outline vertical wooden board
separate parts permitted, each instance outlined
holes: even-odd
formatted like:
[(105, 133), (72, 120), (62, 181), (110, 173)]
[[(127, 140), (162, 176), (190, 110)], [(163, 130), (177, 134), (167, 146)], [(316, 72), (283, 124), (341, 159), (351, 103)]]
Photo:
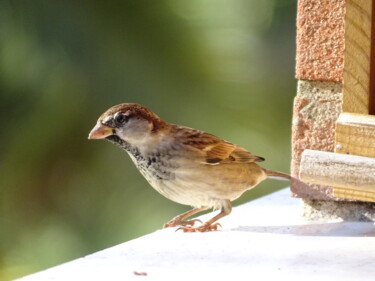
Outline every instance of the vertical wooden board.
[[(374, 115), (375, 115), (375, 16), (372, 16), (371, 38), (371, 51), (370, 78), (370, 91), (369, 96), (370, 94), (369, 103), (369, 114)], [(375, 0), (372, 0), (373, 5), (372, 6), (372, 15), (375, 15)]]
[(369, 101), (370, 73), (371, 36), (371, 16), (372, 0), (346, 0), (345, 32), (344, 70), (343, 101), (343, 106), (342, 111), (347, 112), (352, 112), (364, 114), (368, 114)]

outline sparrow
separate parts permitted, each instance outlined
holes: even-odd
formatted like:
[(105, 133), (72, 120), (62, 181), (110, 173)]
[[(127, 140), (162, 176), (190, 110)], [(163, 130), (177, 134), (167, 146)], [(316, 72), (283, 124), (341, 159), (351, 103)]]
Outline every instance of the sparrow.
[[(289, 175), (260, 167), (257, 163), (266, 160), (239, 146), (202, 131), (166, 122), (146, 107), (135, 103), (123, 103), (110, 108), (101, 115), (89, 135), (88, 139), (106, 139), (126, 151), (140, 172), (154, 189), (167, 198), (175, 202), (193, 207), (194, 208), (175, 217), (165, 224), (163, 228), (179, 226), (185, 232), (203, 232), (217, 230), (220, 225), (217, 220), (230, 214), (232, 209), (232, 201), (238, 198), (246, 191), (254, 187), (267, 178), (292, 179)], [(220, 213), (203, 223), (198, 219), (185, 220), (198, 213), (211, 208), (215, 210), (220, 209)], [(195, 222), (201, 222), (200, 226), (194, 227)]]

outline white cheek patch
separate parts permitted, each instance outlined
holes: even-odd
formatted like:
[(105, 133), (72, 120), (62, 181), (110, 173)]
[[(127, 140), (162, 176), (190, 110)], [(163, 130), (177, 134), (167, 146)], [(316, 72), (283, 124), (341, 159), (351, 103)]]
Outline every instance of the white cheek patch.
[(129, 138), (126, 133), (127, 132), (124, 132), (122, 128), (118, 128), (114, 129), (115, 133), (123, 139), (126, 140)]
[(152, 124), (149, 123), (144, 120), (140, 119), (129, 119), (129, 120), (123, 127), (117, 128), (115, 130), (117, 135), (124, 140), (125, 140), (130, 143), (139, 147), (144, 146), (148, 146), (148, 142), (153, 141), (153, 138), (150, 138), (150, 133), (152, 129)]

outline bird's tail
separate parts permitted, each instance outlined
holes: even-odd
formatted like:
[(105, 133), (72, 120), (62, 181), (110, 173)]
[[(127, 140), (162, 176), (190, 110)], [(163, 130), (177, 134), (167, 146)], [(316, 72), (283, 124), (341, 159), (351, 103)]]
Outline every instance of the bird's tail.
[(268, 178), (271, 178), (279, 180), (291, 180), (292, 178), (291, 176), (285, 173), (280, 172), (271, 170), (263, 169), (265, 172)]

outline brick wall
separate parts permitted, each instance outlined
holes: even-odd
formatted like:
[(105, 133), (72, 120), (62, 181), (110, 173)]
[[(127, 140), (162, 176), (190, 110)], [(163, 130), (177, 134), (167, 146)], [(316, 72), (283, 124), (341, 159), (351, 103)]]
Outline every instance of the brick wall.
[[(335, 123), (341, 111), (343, 71), (344, 67), (344, 34), (345, 0), (299, 0), (297, 15), (297, 43), (296, 66), (296, 77), (298, 81), (297, 95), (295, 98), (292, 125), (292, 155), (291, 172), (293, 177), (298, 177), (301, 155), (304, 149), (310, 149), (334, 152)], [(306, 184), (293, 180), (291, 187), (292, 192), (294, 196), (320, 200), (333, 199), (331, 187), (311, 184)]]

